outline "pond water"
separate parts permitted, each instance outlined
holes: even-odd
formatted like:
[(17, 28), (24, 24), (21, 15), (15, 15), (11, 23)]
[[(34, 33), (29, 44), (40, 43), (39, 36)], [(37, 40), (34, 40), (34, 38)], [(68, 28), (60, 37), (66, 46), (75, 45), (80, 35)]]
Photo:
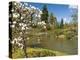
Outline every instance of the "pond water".
[[(31, 36), (32, 38), (31, 41), (29, 40), (30, 43), (29, 44), (31, 44), (32, 47), (40, 47), (41, 48), (51, 49), (51, 50), (60, 51), (70, 55), (75, 55), (76, 54), (79, 52), (77, 51), (78, 50), (78, 40), (77, 37), (74, 39), (72, 40), (63, 39), (62, 41), (61, 39), (57, 39), (55, 38), (54, 33), (47, 33), (45, 32), (45, 33), (39, 33), (39, 34), (37, 34), (36, 33), (33, 36)], [(40, 39), (39, 44), (37, 43), (38, 41), (37, 40)], [(38, 39), (37, 37), (39, 37)], [(38, 35), (40, 35), (38, 36)]]
[(77, 38), (72, 40), (64, 40), (66, 39), (60, 40), (56, 40), (54, 36), (47, 36), (45, 35), (41, 37), (42, 41), (41, 39), (41, 45), (43, 48), (52, 49), (50, 50), (60, 51), (71, 55), (76, 54), (78, 53), (77, 49), (78, 51), (78, 39)]

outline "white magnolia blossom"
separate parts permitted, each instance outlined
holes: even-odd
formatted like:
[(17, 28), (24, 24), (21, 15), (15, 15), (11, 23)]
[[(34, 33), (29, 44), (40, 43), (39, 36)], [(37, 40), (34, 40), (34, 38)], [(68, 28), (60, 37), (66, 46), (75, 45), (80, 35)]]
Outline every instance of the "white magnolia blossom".
[(39, 13), (38, 17), (40, 18), (41, 16)]
[(27, 37), (27, 41), (28, 40), (31, 38)]
[(30, 11), (31, 11), (30, 7), (24, 7), (27, 9)]
[(23, 39), (19, 36), (18, 38), (15, 38), (12, 40), (17, 42), (22, 40)]
[(18, 41), (17, 40), (15, 37), (12, 42), (11, 40), (12, 45), (13, 44)]
[(21, 17), (21, 21), (23, 18), (24, 17)]
[(21, 41), (23, 39), (20, 37), (18, 37), (18, 41)]
[(16, 26), (14, 25), (9, 25), (13, 28)]
[(38, 25), (45, 25), (47, 24), (43, 21), (39, 22), (38, 21)]
[(13, 24), (16, 24), (16, 21), (13, 21)]
[(19, 8), (23, 7), (22, 6), (22, 3), (19, 3)]
[(14, 40), (10, 42), (13, 44), (16, 42)]
[(41, 25), (41, 22), (36, 23), (39, 25)]
[(28, 22), (31, 23), (31, 21)]
[(14, 12), (14, 9), (10, 10), (13, 12)]
[[(19, 20), (23, 20), (22, 24), (21, 22), (20, 24), (19, 22), (19, 25), (22, 31), (23, 30), (27, 30), (33, 27), (30, 27), (30, 23), (31, 23), (32, 23), (32, 22), (28, 20), (24, 20), (23, 19), (24, 18), (25, 19), (27, 13), (27, 15), (30, 15), (27, 17), (30, 17), (31, 13), (36, 12), (34, 14), (36, 15), (33, 17), (39, 17), (40, 19), (42, 12), (39, 8), (35, 8), (37, 7), (30, 5), (29, 8), (27, 3), (25, 3), (26, 6), (24, 8), (24, 4), (20, 3), (16, 3), (15, 1), (14, 5), (19, 5), (18, 9), (19, 8), (21, 8), (20, 12), (21, 12), (22, 15), (21, 15), (21, 19)], [(22, 49), (24, 45), (25, 44), (19, 42), (22, 42), (23, 38), (22, 40), (22, 37), (19, 36), (18, 38), (14, 38), (12, 42), (12, 44), (19, 44), (17, 45)], [(13, 15), (12, 14), (13, 18), (19, 19), (18, 18), (19, 16), (20, 18), (20, 16), (19, 12), (18, 14), (16, 10), (14, 14), (14, 9), (12, 9)], [(43, 26), (45, 28), (46, 28), (45, 24), (46, 25), (45, 21), (40, 21), (42, 22), (38, 22), (37, 24)], [(14, 25), (11, 25), (12, 28), (14, 28), (16, 23), (18, 22), (14, 21), (13, 22)], [(37, 42), (40, 43), (40, 38), (38, 38)], [(29, 23), (26, 24), (24, 23), (23, 22), (25, 22), (28, 21)], [(25, 13), (22, 13), (23, 11), (27, 11), (25, 15)], [(26, 31), (24, 32), (27, 34), (30, 32)], [(31, 38), (27, 37), (27, 41), (28, 40)], [(20, 32), (21, 35), (24, 33)], [(34, 23), (33, 26), (35, 25)], [(16, 42), (17, 43), (15, 43), (15, 42)]]
[(23, 22), (26, 22), (26, 20), (23, 20)]
[(22, 49), (23, 49), (23, 44), (19, 43), (18, 42), (18, 46)]
[(46, 25), (45, 21), (42, 21), (42, 24), (45, 25)]
[(19, 27), (20, 26), (23, 24), (19, 23)]
[(23, 27), (26, 27), (28, 25), (24, 24), (23, 23)]
[(19, 33), (22, 35), (22, 32)]
[(22, 27), (21, 30), (25, 30), (25, 27)]
[(20, 16), (19, 13), (13, 13), (13, 18), (18, 18)]
[(40, 14), (42, 14), (42, 11), (40, 11)]
[(23, 49), (24, 44), (23, 46), (22, 44), (20, 48)]
[(23, 23), (19, 23), (19, 26), (23, 26), (25, 24)]
[(36, 7), (32, 6), (31, 7), (32, 9), (36, 9)]
[(15, 5), (17, 5), (16, 1), (14, 4)]
[(19, 42), (23, 39), (19, 36), (18, 38), (14, 38), (12, 42), (10, 43), (15, 44), (16, 44), (22, 49), (23, 48), (23, 44)]
[(43, 26), (44, 29), (46, 29), (46, 26)]
[(39, 12), (39, 14), (42, 14), (42, 11), (38, 8), (37, 8)]
[(30, 28), (26, 27), (27, 30)]
[(17, 38), (12, 39), (15, 41), (17, 41)]
[(35, 14), (36, 17), (39, 17), (37, 16), (39, 15)]
[(19, 26), (21, 26), (21, 30), (29, 29), (27, 26), (27, 24), (21, 23), (19, 23)]

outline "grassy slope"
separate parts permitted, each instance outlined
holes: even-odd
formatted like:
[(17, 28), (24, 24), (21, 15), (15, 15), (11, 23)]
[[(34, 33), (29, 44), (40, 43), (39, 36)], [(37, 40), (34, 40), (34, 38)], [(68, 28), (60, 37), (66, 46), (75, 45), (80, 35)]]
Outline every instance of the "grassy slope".
[[(67, 54), (57, 51), (55, 51), (47, 49), (37, 48), (27, 48), (27, 50), (26, 50), (28, 58), (33, 57), (39, 57), (52, 56), (56, 56), (67, 55)], [(12, 55), (14, 59), (17, 58), (24, 58), (25, 57), (24, 52), (23, 50), (19, 49), (18, 48), (15, 52), (14, 51)]]

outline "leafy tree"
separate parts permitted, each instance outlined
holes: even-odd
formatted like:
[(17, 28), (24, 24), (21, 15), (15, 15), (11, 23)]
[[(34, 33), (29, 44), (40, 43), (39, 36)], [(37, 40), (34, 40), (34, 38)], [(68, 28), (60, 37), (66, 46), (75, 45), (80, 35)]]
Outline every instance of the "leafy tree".
[(41, 17), (41, 21), (45, 21), (45, 23), (48, 23), (48, 14), (47, 5), (44, 5), (42, 11)]

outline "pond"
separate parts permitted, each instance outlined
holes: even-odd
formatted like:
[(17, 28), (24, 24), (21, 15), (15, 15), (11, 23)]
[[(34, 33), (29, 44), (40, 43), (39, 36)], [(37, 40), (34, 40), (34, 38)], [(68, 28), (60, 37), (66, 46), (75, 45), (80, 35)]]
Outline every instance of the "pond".
[[(28, 41), (30, 42), (29, 45), (31, 44), (32, 47), (37, 47), (49, 49), (56, 51), (60, 51), (70, 55), (74, 55), (78, 53), (77, 49), (78, 51), (78, 41), (77, 37), (73, 38), (73, 40), (63, 39), (56, 39), (56, 37), (54, 33), (52, 32), (42, 32), (40, 33), (41, 32), (33, 34), (30, 38), (32, 39)], [(39, 41), (39, 45), (38, 43)]]
[(61, 40), (54, 39), (56, 38), (52, 35), (53, 36), (46, 36), (48, 37), (44, 36), (42, 37), (41, 44), (43, 48), (47, 48), (52, 50), (64, 52), (71, 55), (76, 54), (78, 53), (77, 49), (78, 51), (78, 39), (77, 38), (72, 40), (68, 40), (64, 39), (63, 40), (59, 39)]

